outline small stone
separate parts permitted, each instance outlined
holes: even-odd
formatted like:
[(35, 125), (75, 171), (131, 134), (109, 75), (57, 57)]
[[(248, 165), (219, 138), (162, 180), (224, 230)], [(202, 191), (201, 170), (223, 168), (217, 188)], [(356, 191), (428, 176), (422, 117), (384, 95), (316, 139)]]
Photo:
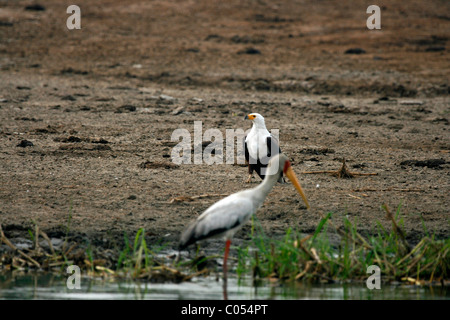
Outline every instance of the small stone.
[(346, 49), (345, 54), (364, 54), (367, 52), (364, 49), (360, 48), (351, 48), (347, 50)]
[(175, 98), (167, 95), (161, 94), (159, 97), (159, 99), (163, 100), (167, 100), (171, 101), (175, 100)]
[(39, 4), (31, 4), (33, 5), (29, 5), (25, 7), (25, 10), (30, 11), (45, 11), (46, 9), (45, 7)]
[(17, 143), (17, 147), (23, 147), (21, 148), (30, 147), (34, 145), (31, 141), (26, 140), (22, 140), (18, 145)]
[(238, 52), (238, 54), (252, 54), (250, 55), (257, 54), (261, 54), (261, 51), (252, 47), (248, 48), (245, 48), (247, 49)]
[(63, 97), (62, 96), (61, 100), (72, 101), (76, 101), (76, 98), (74, 96), (70, 95), (67, 95)]
[(173, 116), (174, 115), (177, 115), (183, 112), (184, 108), (185, 107), (181, 106), (172, 111)]
[(423, 101), (419, 100), (403, 100), (405, 101), (400, 101), (400, 104), (403, 105), (422, 105), (423, 103)]

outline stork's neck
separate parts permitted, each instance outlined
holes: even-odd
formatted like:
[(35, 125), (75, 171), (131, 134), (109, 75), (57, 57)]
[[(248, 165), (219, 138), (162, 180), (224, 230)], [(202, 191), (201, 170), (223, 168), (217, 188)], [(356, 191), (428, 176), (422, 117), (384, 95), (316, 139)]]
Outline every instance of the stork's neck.
[(254, 188), (255, 192), (255, 198), (262, 201), (263, 202), (264, 200), (270, 192), (275, 184), (276, 184), (279, 178), (279, 173), (275, 174), (266, 174), (262, 183), (261, 183), (256, 187)]

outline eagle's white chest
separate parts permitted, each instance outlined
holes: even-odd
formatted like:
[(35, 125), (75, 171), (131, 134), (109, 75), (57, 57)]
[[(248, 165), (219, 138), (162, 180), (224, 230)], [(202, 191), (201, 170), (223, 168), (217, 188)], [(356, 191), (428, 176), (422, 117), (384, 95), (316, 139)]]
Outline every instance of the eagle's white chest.
[(247, 136), (246, 140), (248, 152), (250, 157), (254, 159), (260, 159), (266, 156), (268, 152), (267, 143), (267, 139), (270, 135), (267, 129), (257, 129), (253, 127)]

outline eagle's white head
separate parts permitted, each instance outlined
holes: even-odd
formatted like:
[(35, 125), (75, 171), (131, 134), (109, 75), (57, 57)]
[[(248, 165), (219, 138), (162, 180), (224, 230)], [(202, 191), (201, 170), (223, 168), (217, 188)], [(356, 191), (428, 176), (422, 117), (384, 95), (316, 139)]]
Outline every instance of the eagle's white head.
[(244, 119), (247, 120), (247, 119), (252, 120), (253, 123), (256, 127), (261, 128), (265, 128), (265, 124), (264, 117), (258, 113), (252, 113), (247, 115), (246, 115)]

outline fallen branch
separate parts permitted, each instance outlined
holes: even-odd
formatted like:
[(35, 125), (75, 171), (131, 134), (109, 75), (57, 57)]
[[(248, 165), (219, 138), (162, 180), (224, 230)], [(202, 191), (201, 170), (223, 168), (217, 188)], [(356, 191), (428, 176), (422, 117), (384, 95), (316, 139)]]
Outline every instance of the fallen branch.
[(300, 279), (305, 275), (306, 275), (314, 261), (309, 260), (309, 261), (306, 262), (306, 266), (304, 270), (295, 277), (295, 280), (299, 280)]
[(407, 240), (406, 239), (405, 235), (401, 229), (398, 226), (392, 214), (386, 204), (383, 204), (382, 207), (386, 212), (386, 217), (392, 221), (392, 223), (394, 231), (398, 234), (404, 245), (408, 254), (411, 250), (411, 248)]
[(37, 267), (40, 268), (40, 264), (35, 260), (25, 253), (19, 249), (13, 244), (8, 240), (3, 231), (2, 228), (1, 223), (0, 226), (0, 238), (1, 242), (5, 243), (6, 245), (15, 251), (16, 251), (25, 258)]
[(197, 277), (201, 275), (206, 274), (210, 272), (209, 270), (205, 268), (205, 269), (202, 270), (193, 274), (186, 276), (183, 278), (183, 281), (190, 281), (192, 278)]
[(172, 198), (169, 202), (169, 203), (178, 202), (189, 201), (193, 201), (197, 199), (205, 198), (210, 197), (219, 197), (228, 196), (228, 194), (201, 194), (203, 195), (193, 196), (182, 196), (174, 198)]
[(382, 189), (366, 188), (360, 188), (358, 189), (354, 189), (351, 191), (358, 192), (382, 192), (389, 191), (408, 192), (422, 192), (425, 191), (421, 189), (407, 188), (409, 189), (393, 188)]
[(39, 234), (40, 232), (39, 227), (36, 223), (35, 225), (35, 251), (38, 252), (39, 252), (40, 249), (39, 244)]
[(315, 171), (304, 171), (300, 173), (305, 174), (321, 174), (325, 173), (330, 174), (339, 178), (352, 178), (355, 176), (371, 176), (378, 175), (378, 173), (365, 173), (351, 172), (347, 167), (345, 159), (343, 159), (343, 161), (342, 165), (340, 169), (336, 171), (329, 170)]
[[(325, 170), (321, 171), (303, 171), (299, 173), (302, 174), (325, 174), (323, 173), (331, 174), (335, 174), (339, 171), (331, 170)], [(379, 174), (377, 173), (365, 173), (351, 172), (352, 175), (359, 176), (374, 176)]]
[(40, 235), (47, 241), (50, 249), (54, 257), (56, 254), (51, 241), (47, 234), (41, 230), (39, 230)]

